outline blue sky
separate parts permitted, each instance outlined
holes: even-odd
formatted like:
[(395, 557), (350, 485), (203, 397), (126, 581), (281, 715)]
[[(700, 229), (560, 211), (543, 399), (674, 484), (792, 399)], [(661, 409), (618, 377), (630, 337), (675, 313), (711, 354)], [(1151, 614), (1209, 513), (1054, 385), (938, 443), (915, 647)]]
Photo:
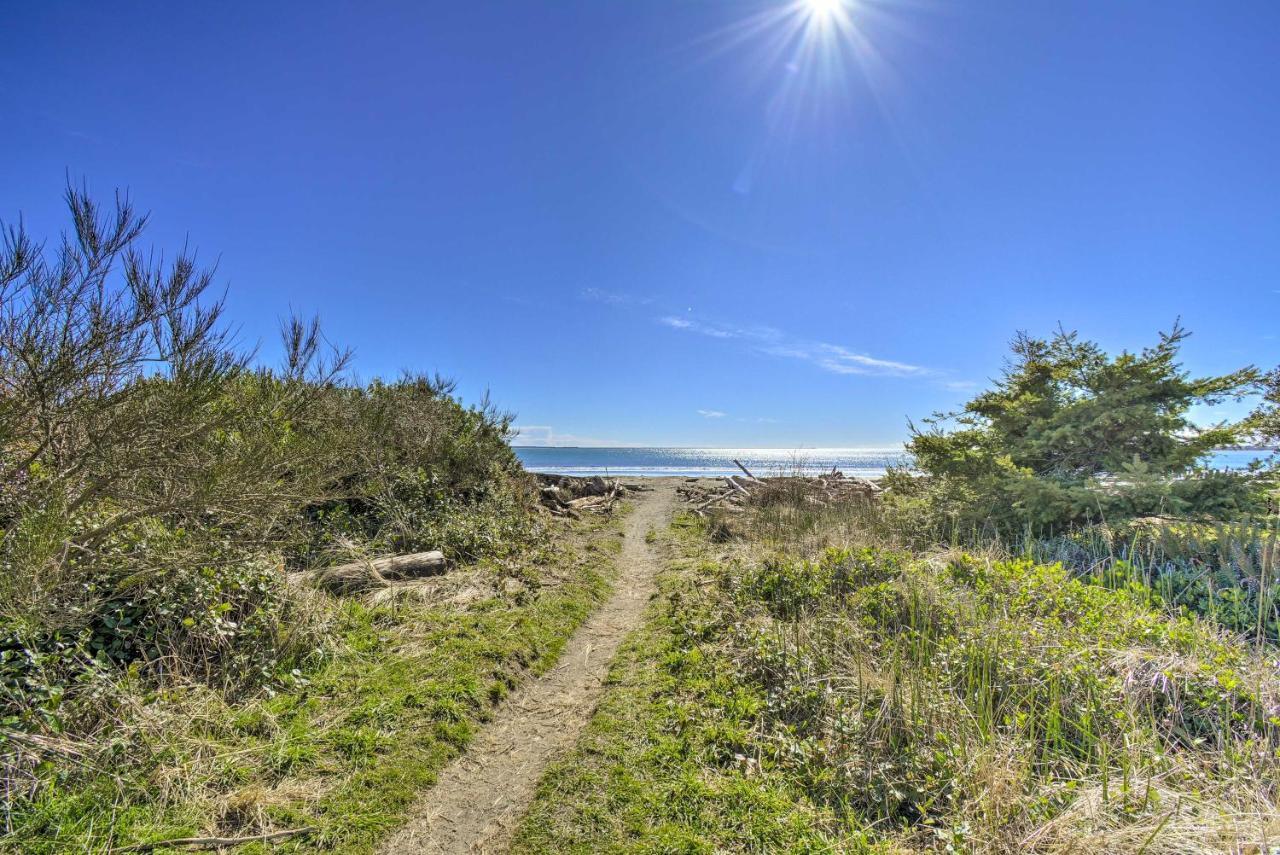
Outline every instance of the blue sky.
[(1, 31), (0, 217), (46, 235), (61, 227), (63, 176), (82, 177), (100, 195), (122, 186), (154, 217), (148, 237), (163, 249), (188, 240), (218, 265), (242, 339), (273, 357), (278, 319), (291, 310), (319, 314), (331, 339), (354, 347), (362, 377), (422, 368), (454, 375), (468, 399), (485, 391), (518, 414), (527, 440), (778, 447), (888, 445), (905, 437), (907, 418), (954, 406), (996, 373), (1015, 329), (1047, 333), (1061, 322), (1114, 349), (1142, 347), (1179, 315), (1193, 332), (1185, 360), (1198, 373), (1280, 362), (1280, 58), (1280, 3), (852, 0), (822, 12), (788, 2), (469, 2), (463, 3), (26, 3), (7, 6)]

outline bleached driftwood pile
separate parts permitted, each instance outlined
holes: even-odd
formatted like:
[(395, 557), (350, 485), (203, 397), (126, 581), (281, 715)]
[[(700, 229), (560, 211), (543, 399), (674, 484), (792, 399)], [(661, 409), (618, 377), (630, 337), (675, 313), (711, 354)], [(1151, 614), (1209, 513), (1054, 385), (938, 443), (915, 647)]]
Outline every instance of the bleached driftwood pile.
[(628, 492), (642, 488), (625, 485), (615, 479), (608, 479), (598, 476), (587, 478), (541, 473), (536, 476), (539, 482), (541, 503), (554, 515), (577, 518), (581, 512), (604, 513), (611, 512), (616, 502)]
[(752, 502), (759, 503), (797, 497), (809, 504), (823, 506), (859, 498), (873, 498), (883, 490), (879, 485), (867, 478), (847, 477), (837, 470), (815, 476), (792, 476), (757, 478), (739, 461), (734, 461), (744, 474), (724, 477), (724, 488), (710, 489), (696, 482), (680, 486), (677, 490), (691, 505), (694, 512), (700, 515), (714, 507), (726, 509), (740, 509)]
[(828, 504), (854, 498), (871, 498), (882, 492), (882, 488), (875, 482), (869, 479), (858, 477), (847, 477), (838, 471), (808, 479), (811, 489), (809, 497), (817, 500), (821, 504)]

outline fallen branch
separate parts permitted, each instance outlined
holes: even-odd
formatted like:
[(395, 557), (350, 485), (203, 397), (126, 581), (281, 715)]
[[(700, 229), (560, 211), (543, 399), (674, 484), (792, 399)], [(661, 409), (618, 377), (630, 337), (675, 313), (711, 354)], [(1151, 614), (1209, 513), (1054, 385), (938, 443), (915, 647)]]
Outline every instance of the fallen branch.
[(308, 574), (309, 581), (328, 591), (338, 593), (354, 593), (384, 587), (391, 582), (442, 574), (447, 571), (448, 565), (444, 555), (438, 551), (429, 551), (365, 561), (361, 561), (319, 569)]
[(743, 472), (750, 481), (757, 483), (763, 483), (755, 476), (737, 459), (733, 459), (734, 464)]
[(700, 511), (720, 501), (733, 497), (736, 493), (733, 491), (728, 491), (716, 495), (692, 507), (694, 511)]
[(198, 837), (176, 838), (115, 848), (109, 851), (114, 853), (137, 852), (149, 852), (160, 848), (181, 847), (200, 849), (217, 849), (254, 842), (272, 842), (300, 835), (309, 834), (317, 830), (313, 825), (299, 828), (236, 838)]
[(567, 507), (574, 510), (611, 510), (614, 502), (614, 496), (587, 496), (567, 502)]

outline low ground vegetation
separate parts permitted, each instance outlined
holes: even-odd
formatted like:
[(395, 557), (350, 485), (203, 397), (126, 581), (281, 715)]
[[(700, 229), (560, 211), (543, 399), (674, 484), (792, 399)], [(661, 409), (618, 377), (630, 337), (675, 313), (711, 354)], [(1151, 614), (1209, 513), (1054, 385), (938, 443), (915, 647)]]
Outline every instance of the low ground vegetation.
[(669, 562), (645, 625), (630, 637), (612, 666), (608, 692), (574, 753), (550, 769), (516, 835), (514, 853), (681, 852), (867, 852), (867, 838), (849, 827), (830, 807), (812, 798), (799, 780), (780, 771), (758, 725), (769, 702), (767, 689), (756, 680), (745, 679), (727, 639), (729, 613), (714, 592), (722, 567), (707, 554), (704, 523), (686, 517), (672, 533), (655, 533), (654, 541), (668, 553)]

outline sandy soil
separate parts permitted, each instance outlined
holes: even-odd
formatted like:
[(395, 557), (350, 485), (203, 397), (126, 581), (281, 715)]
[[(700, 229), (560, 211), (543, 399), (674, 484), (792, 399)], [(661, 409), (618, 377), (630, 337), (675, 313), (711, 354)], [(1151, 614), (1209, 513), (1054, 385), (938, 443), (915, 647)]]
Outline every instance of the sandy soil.
[(618, 578), (613, 596), (582, 625), (568, 643), (557, 665), (547, 674), (517, 691), (499, 708), (465, 753), (444, 769), (436, 785), (416, 804), (408, 823), (379, 850), (386, 855), (407, 855), (411, 853), (485, 853), (505, 851), (514, 827), (533, 798), (535, 789), (547, 765), (572, 747), (599, 703), (608, 667), (624, 637), (641, 622), (645, 607), (654, 593), (659, 561), (652, 547), (644, 542), (647, 531), (667, 525), (675, 500), (675, 486), (684, 480), (677, 477), (632, 480), (651, 489), (635, 494), (636, 506), (627, 519)]

